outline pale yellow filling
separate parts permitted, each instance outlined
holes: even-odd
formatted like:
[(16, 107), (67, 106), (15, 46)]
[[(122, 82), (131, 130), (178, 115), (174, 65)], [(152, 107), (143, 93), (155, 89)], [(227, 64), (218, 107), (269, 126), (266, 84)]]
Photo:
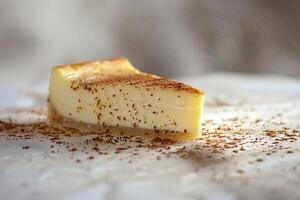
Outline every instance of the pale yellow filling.
[[(63, 118), (85, 123), (99, 125), (129, 127), (162, 131), (167, 129), (171, 133), (184, 133), (188, 134), (193, 138), (199, 138), (201, 131), (201, 119), (203, 104), (203, 95), (172, 88), (162, 88), (158, 86), (148, 87), (141, 85), (133, 85), (113, 84), (103, 85), (99, 84), (97, 90), (92, 92), (82, 88), (76, 90), (72, 89), (72, 81), (76, 80), (84, 75), (86, 79), (96, 74), (92, 72), (95, 66), (84, 70), (73, 68), (69, 66), (64, 68), (55, 68), (53, 69), (49, 87), (50, 91), (49, 100), (53, 108)], [(130, 65), (127, 71), (125, 66), (120, 68), (119, 73), (141, 73)], [(111, 72), (106, 71), (104, 74), (102, 69), (103, 77)], [(115, 66), (114, 75), (118, 71)], [(109, 68), (104, 69), (109, 71)]]

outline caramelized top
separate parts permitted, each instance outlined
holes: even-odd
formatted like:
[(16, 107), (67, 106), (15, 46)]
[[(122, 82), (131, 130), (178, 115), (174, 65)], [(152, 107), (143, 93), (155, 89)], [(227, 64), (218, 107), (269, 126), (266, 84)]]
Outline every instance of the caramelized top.
[(98, 61), (94, 61), (58, 66), (53, 68), (52, 73), (59, 73), (71, 81), (73, 89), (77, 89), (82, 88), (93, 90), (94, 87), (104, 85), (122, 84), (127, 85), (136, 85), (148, 87), (172, 88), (177, 90), (181, 90), (197, 94), (204, 94), (203, 92), (197, 89), (190, 86), (165, 77), (161, 77), (151, 74), (141, 72), (133, 67), (129, 61), (125, 58), (115, 58), (110, 60)]

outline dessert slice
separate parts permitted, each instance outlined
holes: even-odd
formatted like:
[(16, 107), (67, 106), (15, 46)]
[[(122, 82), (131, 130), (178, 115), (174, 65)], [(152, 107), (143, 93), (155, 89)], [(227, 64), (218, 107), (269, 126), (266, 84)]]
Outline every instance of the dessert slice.
[(201, 133), (201, 118), (203, 106), (203, 92), (195, 88), (171, 79), (141, 72), (133, 67), (127, 59), (123, 58), (118, 58), (109, 60), (89, 62), (59, 66), (52, 69), (49, 89), (50, 89), (48, 108), (48, 118), (51, 123), (64, 123), (76, 127), (95, 131), (134, 135), (148, 135), (152, 137), (170, 138), (176, 140), (198, 138)]

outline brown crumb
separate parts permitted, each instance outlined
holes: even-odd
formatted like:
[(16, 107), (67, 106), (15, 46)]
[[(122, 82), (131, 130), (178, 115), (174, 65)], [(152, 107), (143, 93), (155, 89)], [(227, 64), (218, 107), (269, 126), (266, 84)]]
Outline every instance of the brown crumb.
[(266, 131), (266, 135), (272, 137), (276, 137), (277, 136), (277, 132), (276, 132), (272, 130), (266, 130), (265, 133)]
[(259, 123), (263, 121), (261, 119), (257, 119), (256, 118), (255, 123)]

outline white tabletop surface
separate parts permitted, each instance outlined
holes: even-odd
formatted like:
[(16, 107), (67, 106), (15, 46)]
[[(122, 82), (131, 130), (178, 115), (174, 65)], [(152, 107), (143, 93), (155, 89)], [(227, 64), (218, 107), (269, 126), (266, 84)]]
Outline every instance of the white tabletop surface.
[[(214, 129), (218, 126), (229, 126), (230, 130), (221, 130), (223, 144), (231, 141), (235, 137), (241, 139), (236, 149), (229, 148), (219, 153), (220, 146), (214, 151), (214, 146), (206, 144), (208, 140), (216, 139), (206, 133), (201, 140), (171, 145), (169, 150), (161, 150), (144, 147), (138, 148), (138, 155), (131, 155), (136, 148), (130, 148), (119, 153), (115, 153), (120, 145), (132, 146), (134, 142), (113, 145), (99, 144), (101, 149), (105, 149), (106, 155), (99, 155), (91, 150), (84, 142), (88, 136), (62, 138), (68, 144), (75, 146), (79, 150), (72, 152), (66, 150), (66, 143), (58, 144), (51, 142), (50, 138), (37, 134), (29, 139), (17, 139), (10, 136), (3, 130), (0, 136), (0, 199), (112, 199), (209, 199), (213, 200), (222, 199), (300, 199), (300, 139), (298, 131), (300, 127), (300, 80), (292, 79), (284, 77), (231, 74), (216, 74), (182, 80), (205, 90), (206, 94), (206, 100), (203, 129)], [(43, 114), (29, 112), (31, 108), (38, 109), (45, 105), (44, 101), (47, 94), (47, 82), (19, 82), (0, 84), (0, 116), (3, 121), (9, 118), (18, 123), (45, 122), (46, 118)], [(287, 130), (287, 134), (295, 133), (295, 139), (292, 143), (288, 140), (282, 140), (284, 133), (277, 134), (273, 137), (266, 134), (266, 130), (281, 130), (284, 126)], [(176, 152), (184, 146), (189, 149), (184, 157)], [(234, 127), (234, 123), (238, 118), (241, 127)], [(244, 136), (237, 129), (247, 130)], [(260, 142), (252, 143), (257, 137)], [(95, 159), (87, 159), (92, 155)], [(16, 112), (16, 108), (23, 109)], [(76, 159), (82, 161), (77, 164)], [(240, 150), (242, 143), (244, 149)]]

